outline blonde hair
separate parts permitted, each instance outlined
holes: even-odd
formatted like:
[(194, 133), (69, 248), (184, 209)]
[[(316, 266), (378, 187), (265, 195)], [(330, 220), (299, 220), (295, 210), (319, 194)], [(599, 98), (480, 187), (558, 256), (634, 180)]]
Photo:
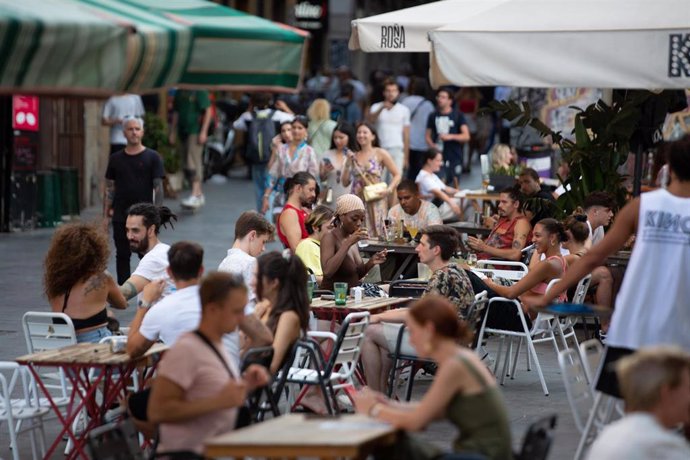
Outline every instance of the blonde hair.
[(641, 349), (631, 355), (621, 359), (616, 364), (616, 371), (619, 383), (619, 387), (628, 411), (650, 411), (658, 404), (662, 387), (667, 386), (675, 389), (681, 382), (683, 372), (690, 372), (690, 355), (678, 347), (666, 346), (660, 346)]
[(314, 100), (308, 109), (307, 114), (308, 118), (312, 121), (320, 121), (329, 119), (331, 110), (329, 102), (326, 99), (320, 98)]
[(509, 145), (503, 144), (497, 144), (491, 149), (492, 167), (493, 169), (497, 169), (503, 167), (510, 164), (512, 157), (512, 153)]

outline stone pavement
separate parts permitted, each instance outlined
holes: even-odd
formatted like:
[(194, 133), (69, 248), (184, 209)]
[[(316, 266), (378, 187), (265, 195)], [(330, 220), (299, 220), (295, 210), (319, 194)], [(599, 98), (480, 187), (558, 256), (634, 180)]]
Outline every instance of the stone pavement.
[[(42, 293), (42, 263), (53, 232), (50, 228), (23, 233), (0, 234), (0, 336), (0, 360), (10, 360), (26, 352), (20, 321), (23, 313), (29, 310), (48, 310), (47, 302)], [(520, 361), (519, 371), (515, 380), (507, 380), (503, 392), (508, 405), (515, 446), (519, 445), (528, 425), (540, 417), (553, 413), (558, 414), (558, 427), (550, 459), (565, 459), (573, 456), (579, 437), (569, 410), (554, 350), (549, 344), (541, 344), (537, 348), (551, 394), (547, 397), (542, 394), (536, 372), (525, 372), (524, 357)], [(205, 266), (207, 270), (216, 269), (231, 244), (234, 231), (233, 223), (242, 211), (251, 208), (254, 203), (254, 194), (252, 182), (243, 179), (240, 170), (235, 177), (221, 184), (212, 180), (204, 184), (207, 205), (196, 213), (181, 211), (178, 203), (171, 201), (165, 202), (180, 216), (174, 230), (162, 229), (160, 239), (167, 243), (183, 240), (193, 240), (201, 243), (205, 250)], [(448, 449), (456, 434), (450, 424), (438, 422), (431, 425), (421, 436)], [(6, 426), (0, 425), (0, 460), (11, 458)], [(470, 176), (463, 176), (461, 188), (478, 188), (480, 181), (478, 163)], [(22, 458), (31, 458), (27, 435), (21, 435), (19, 444)], [(423, 380), (415, 383), (413, 398), (420, 399), (430, 383)], [(126, 311), (115, 311), (123, 325), (128, 324), (135, 312), (131, 306)], [(82, 220), (99, 219), (100, 209), (90, 208), (82, 212)], [(54, 439), (58, 426), (54, 419), (47, 422), (47, 440)], [(108, 270), (115, 272), (113, 255)], [(272, 243), (267, 249), (279, 249), (278, 243)], [(138, 261), (133, 256), (132, 266)], [(54, 458), (63, 458), (56, 454)]]

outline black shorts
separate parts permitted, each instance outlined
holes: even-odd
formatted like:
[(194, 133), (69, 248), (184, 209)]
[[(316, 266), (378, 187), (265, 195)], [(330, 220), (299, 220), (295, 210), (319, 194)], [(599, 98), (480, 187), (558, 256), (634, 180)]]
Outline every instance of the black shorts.
[(128, 408), (130, 413), (135, 419), (143, 421), (148, 421), (147, 413), (147, 409), (151, 388), (147, 388), (145, 389), (131, 394), (128, 400)]
[(607, 347), (604, 352), (604, 356), (600, 364), (597, 376), (596, 390), (613, 397), (621, 398), (617, 376), (615, 370), (615, 364), (618, 360), (635, 352), (635, 350), (619, 347)]

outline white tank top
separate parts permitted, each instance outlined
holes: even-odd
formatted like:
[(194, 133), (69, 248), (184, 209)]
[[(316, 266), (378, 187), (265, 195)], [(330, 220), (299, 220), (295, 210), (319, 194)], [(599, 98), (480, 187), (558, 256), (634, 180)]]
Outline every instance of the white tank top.
[(611, 346), (635, 349), (652, 345), (678, 345), (690, 352), (690, 198), (680, 198), (663, 189), (641, 194), (638, 229), (635, 243), (620, 291), (618, 295), (607, 342)]

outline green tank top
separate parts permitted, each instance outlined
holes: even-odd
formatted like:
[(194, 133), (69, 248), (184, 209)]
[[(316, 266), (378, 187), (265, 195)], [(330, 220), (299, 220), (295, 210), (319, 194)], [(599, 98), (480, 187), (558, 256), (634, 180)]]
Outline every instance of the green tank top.
[(491, 460), (511, 460), (513, 457), (509, 422), (502, 394), (496, 386), (489, 386), (475, 366), (465, 358), (461, 356), (457, 356), (469, 371), (472, 376), (480, 383), (484, 391), (478, 394), (467, 396), (460, 393), (456, 394), (450, 402), (445, 416), (458, 428), (460, 433), (454, 444), (454, 452), (473, 452), (483, 454)]

